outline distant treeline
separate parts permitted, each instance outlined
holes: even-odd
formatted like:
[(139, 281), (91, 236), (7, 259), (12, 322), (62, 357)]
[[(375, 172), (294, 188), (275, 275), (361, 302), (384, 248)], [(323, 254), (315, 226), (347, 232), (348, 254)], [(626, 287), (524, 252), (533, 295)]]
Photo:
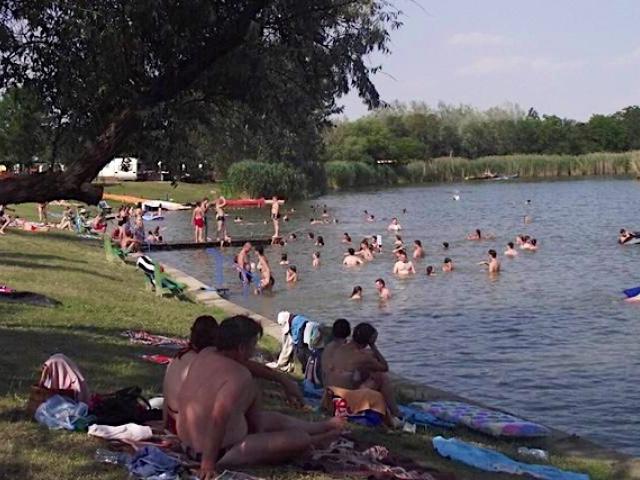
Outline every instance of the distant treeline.
[(461, 157), (473, 159), (486, 156), (521, 154), (544, 154), (577, 155), (595, 152), (619, 152), (640, 149), (640, 106), (630, 106), (611, 115), (593, 115), (588, 122), (580, 122), (551, 115), (539, 115), (533, 108), (526, 112), (517, 106), (497, 107), (484, 111), (480, 111), (469, 106), (452, 106), (441, 104), (434, 110), (423, 104), (413, 104), (409, 107), (399, 104), (356, 120), (339, 122), (325, 133), (325, 160), (330, 161), (354, 161), (373, 163), (383, 160), (405, 162), (443, 157)]

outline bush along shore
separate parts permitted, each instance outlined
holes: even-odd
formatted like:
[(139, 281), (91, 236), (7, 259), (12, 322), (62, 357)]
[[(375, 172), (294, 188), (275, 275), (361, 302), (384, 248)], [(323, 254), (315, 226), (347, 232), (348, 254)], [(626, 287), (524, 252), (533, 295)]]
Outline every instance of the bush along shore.
[(439, 182), (459, 182), (471, 177), (481, 176), (487, 172), (503, 176), (517, 175), (526, 179), (579, 177), (588, 176), (640, 176), (640, 150), (621, 153), (593, 153), (581, 155), (544, 155), (530, 154), (480, 157), (476, 159), (470, 159), (458, 157), (444, 157), (427, 160), (414, 160), (404, 164), (390, 165), (375, 165), (362, 162), (334, 161), (326, 163), (327, 180), (329, 188), (337, 190), (378, 185)]

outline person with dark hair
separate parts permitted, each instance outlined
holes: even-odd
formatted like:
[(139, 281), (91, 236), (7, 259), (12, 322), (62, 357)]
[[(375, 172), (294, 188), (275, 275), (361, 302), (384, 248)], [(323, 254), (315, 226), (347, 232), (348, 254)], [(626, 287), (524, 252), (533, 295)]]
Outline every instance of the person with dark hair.
[(514, 243), (512, 242), (508, 242), (507, 246), (507, 250), (504, 253), (504, 255), (510, 257), (514, 257), (518, 255), (518, 253), (516, 249), (514, 247)]
[[(215, 348), (218, 331), (218, 325), (214, 317), (207, 315), (203, 315), (196, 318), (192, 326), (188, 346), (179, 352), (167, 367), (163, 383), (163, 395), (164, 399), (163, 412), (165, 428), (176, 434), (176, 419), (178, 412), (178, 397), (191, 365), (199, 352), (209, 347)], [(295, 405), (303, 405), (303, 399), (296, 382), (286, 374), (275, 371), (259, 363), (249, 360), (244, 364), (254, 376), (278, 383), (282, 386), (289, 401)]]
[(324, 240), (322, 236), (318, 235), (315, 244), (317, 246), (324, 246)]
[(414, 240), (414, 246), (413, 257), (416, 261), (425, 257), (426, 253), (423, 246), (422, 247), (422, 242), (419, 240)]
[(312, 265), (315, 269), (316, 268), (320, 267), (320, 252), (317, 251), (312, 254)]
[(362, 300), (362, 295), (363, 291), (361, 286), (355, 286), (352, 291), (350, 298), (352, 300)]
[(395, 275), (403, 276), (404, 277), (416, 273), (415, 268), (412, 262), (408, 258), (406, 253), (403, 249), (398, 252), (398, 261), (394, 264), (393, 273)]
[(292, 265), (290, 265), (287, 270), (286, 273), (286, 282), (289, 283), (297, 283), (298, 279), (298, 275), (296, 266)]
[(345, 400), (353, 410), (359, 409), (356, 405), (362, 402), (363, 396), (367, 398), (367, 402), (376, 403), (377, 394), (381, 394), (384, 402), (384, 414), (390, 413), (394, 417), (400, 417), (401, 415), (395, 400), (392, 388), (387, 373), (389, 369), (387, 361), (377, 348), (376, 343), (378, 332), (371, 324), (364, 322), (359, 324), (354, 328), (351, 341), (344, 343), (331, 351), (323, 360), (325, 384), (333, 393), (338, 395)]
[(375, 281), (375, 285), (378, 292), (381, 300), (387, 300), (391, 298), (391, 293), (388, 287), (386, 287), (386, 283), (383, 278), (379, 278)]
[(362, 259), (357, 256), (355, 251), (353, 248), (349, 248), (347, 253), (343, 260), (342, 264), (349, 267), (361, 265), (364, 263)]
[(445, 241), (445, 242), (442, 243), (442, 245), (444, 250), (448, 250), (449, 248), (449, 243)]
[(346, 231), (343, 235), (342, 243), (346, 243), (348, 244), (352, 243), (352, 239), (351, 238), (347, 232)]
[(324, 348), (321, 360), (323, 384), (328, 386), (327, 382), (326, 372), (333, 371), (335, 366), (332, 363), (335, 350), (340, 347), (346, 344), (351, 333), (351, 327), (349, 321), (343, 318), (342, 318), (335, 321), (332, 327), (332, 335), (331, 340)]
[(426, 267), (426, 275), (429, 276), (435, 276), (436, 274), (432, 265), (430, 265)]
[(452, 259), (448, 257), (447, 256), (444, 260), (442, 267), (442, 271), (446, 273), (449, 272), (453, 272), (454, 270), (454, 265)]
[(281, 256), (280, 265), (289, 265), (288, 257), (287, 253), (282, 253)]
[(177, 432), (186, 454), (194, 461), (200, 462), (200, 478), (213, 479), (217, 473), (227, 468), (283, 461), (302, 453), (311, 447), (331, 440), (337, 437), (344, 425), (344, 420), (336, 417), (322, 422), (310, 422), (264, 410), (260, 405), (260, 388), (245, 365), (253, 355), (262, 332), (260, 324), (245, 316), (239, 315), (224, 320), (219, 327), (216, 341), (217, 349), (207, 347), (200, 351), (192, 362), (178, 398)]
[(497, 258), (497, 253), (493, 248), (487, 251), (489, 259), (490, 260), (481, 262), (479, 264), (488, 266), (488, 272), (491, 274), (495, 274), (499, 273), (500, 269), (500, 263)]

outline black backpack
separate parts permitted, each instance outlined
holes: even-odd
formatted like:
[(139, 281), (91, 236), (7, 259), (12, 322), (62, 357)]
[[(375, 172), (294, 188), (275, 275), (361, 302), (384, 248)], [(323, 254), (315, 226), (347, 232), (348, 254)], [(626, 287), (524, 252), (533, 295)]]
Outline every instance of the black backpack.
[(129, 387), (106, 395), (96, 395), (92, 400), (92, 406), (90, 413), (96, 417), (95, 423), (102, 425), (118, 426), (128, 423), (136, 423), (141, 424), (147, 421), (162, 419), (162, 411), (159, 409), (152, 409), (147, 399), (142, 396), (140, 387)]

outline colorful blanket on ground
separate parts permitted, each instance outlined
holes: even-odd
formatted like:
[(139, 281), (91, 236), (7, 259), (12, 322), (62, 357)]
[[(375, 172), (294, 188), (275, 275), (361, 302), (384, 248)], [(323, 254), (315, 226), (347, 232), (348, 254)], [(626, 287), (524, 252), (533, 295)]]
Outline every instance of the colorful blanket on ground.
[(547, 427), (501, 412), (487, 409), (461, 402), (451, 401), (436, 401), (432, 402), (416, 402), (409, 406), (419, 408), (441, 420), (465, 426), (473, 430), (495, 436), (519, 438), (544, 437), (549, 435), (550, 431)]
[(494, 472), (501, 472), (516, 475), (527, 475), (540, 480), (589, 480), (589, 475), (565, 471), (551, 466), (543, 465), (527, 464), (515, 461), (503, 454), (493, 450), (472, 445), (454, 438), (446, 439), (439, 436), (432, 439), (434, 449), (442, 456), (485, 471)]
[(143, 330), (138, 331), (132, 330), (128, 330), (121, 333), (122, 336), (129, 338), (132, 343), (157, 346), (175, 349), (187, 348), (189, 342), (185, 339), (152, 334)]
[(384, 446), (373, 446), (362, 451), (355, 450), (353, 442), (340, 439), (326, 449), (315, 449), (305, 458), (299, 462), (301, 467), (306, 471), (312, 470), (324, 472), (337, 478), (354, 477), (374, 478), (380, 480), (455, 480), (455, 476), (436, 472), (420, 471), (419, 467), (392, 457)]
[(446, 421), (438, 418), (432, 414), (416, 407), (403, 405), (398, 405), (399, 409), (405, 421), (412, 424), (428, 427), (451, 428), (457, 425), (453, 422)]

